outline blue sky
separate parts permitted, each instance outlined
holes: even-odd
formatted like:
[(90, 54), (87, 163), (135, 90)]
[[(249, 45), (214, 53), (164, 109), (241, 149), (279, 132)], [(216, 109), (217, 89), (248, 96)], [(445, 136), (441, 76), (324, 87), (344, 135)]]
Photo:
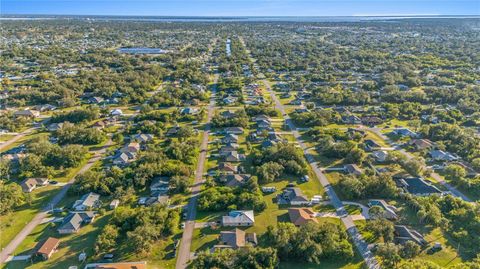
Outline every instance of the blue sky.
[(341, 16), (364, 15), (480, 15), (480, 0), (346, 0), (0, 0), (0, 14), (57, 14), (80, 15), (145, 15), (168, 16)]

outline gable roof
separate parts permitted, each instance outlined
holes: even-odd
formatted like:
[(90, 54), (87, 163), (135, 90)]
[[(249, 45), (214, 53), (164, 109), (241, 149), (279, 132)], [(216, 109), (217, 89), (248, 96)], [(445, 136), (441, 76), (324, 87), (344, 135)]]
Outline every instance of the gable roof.
[(56, 238), (52, 237), (50, 237), (44, 241), (43, 242), (38, 244), (36, 248), (36, 254), (42, 254), (49, 255), (58, 247), (60, 240)]

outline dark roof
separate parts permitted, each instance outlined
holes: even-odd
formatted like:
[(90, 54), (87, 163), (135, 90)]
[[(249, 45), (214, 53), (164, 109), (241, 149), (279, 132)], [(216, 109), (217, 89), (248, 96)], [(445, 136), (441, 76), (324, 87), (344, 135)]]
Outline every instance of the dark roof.
[(396, 178), (394, 179), (398, 187), (400, 187), (413, 194), (427, 195), (432, 194), (438, 194), (442, 193), (438, 188), (427, 182), (423, 179), (419, 177), (412, 177), (408, 178)]

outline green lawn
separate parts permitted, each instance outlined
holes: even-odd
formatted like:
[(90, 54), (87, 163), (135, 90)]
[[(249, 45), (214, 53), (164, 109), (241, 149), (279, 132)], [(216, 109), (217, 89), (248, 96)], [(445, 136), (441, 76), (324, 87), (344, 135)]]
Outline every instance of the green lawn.
[(27, 223), (31, 221), (41, 208), (45, 206), (50, 199), (58, 192), (59, 188), (52, 186), (48, 186), (37, 189), (31, 194), (31, 202), (29, 205), (28, 203), (18, 208), (14, 211), (0, 217), (0, 247), (2, 248), (6, 246), (23, 228)]
[[(96, 238), (104, 226), (106, 225), (111, 214), (109, 213), (100, 217), (99, 217), (92, 223), (81, 228), (78, 233), (69, 235), (59, 235), (55, 230), (54, 225), (42, 225), (32, 233), (27, 241), (32, 243), (32, 249), (36, 240), (44, 239), (52, 235), (58, 237), (61, 241), (57, 252), (53, 254), (49, 260), (36, 262), (32, 264), (24, 261), (10, 262), (4, 267), (9, 269), (24, 268), (28, 268), (32, 269), (39, 268), (55, 268), (62, 269), (67, 268), (72, 265), (77, 265), (80, 269), (82, 264), (78, 262), (78, 255), (84, 251), (87, 255), (88, 262), (92, 261), (91, 259), (94, 255), (94, 251), (93, 247), (95, 243)], [(22, 247), (26, 248), (31, 247), (23, 245)]]

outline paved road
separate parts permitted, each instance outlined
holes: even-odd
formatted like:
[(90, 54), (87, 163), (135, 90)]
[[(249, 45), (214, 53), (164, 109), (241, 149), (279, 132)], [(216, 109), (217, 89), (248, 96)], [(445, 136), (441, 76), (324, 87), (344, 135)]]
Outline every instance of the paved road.
[[(434, 172), (430, 175), (434, 179), (440, 184), (450, 191), (453, 195), (462, 199), (468, 202), (472, 202), (472, 200), (453, 186), (448, 183), (438, 174)], [(373, 132), (383, 139), (388, 143), (391, 145), (393, 141), (387, 137), (382, 133), (381, 133), (379, 128), (370, 128), (363, 126), (363, 128), (367, 129)], [(396, 149), (409, 160), (414, 158), (414, 156), (408, 152), (406, 150), (399, 147), (393, 147)], [(423, 168), (426, 169), (426, 167)]]
[(6, 141), (0, 145), (0, 151), (2, 151), (9, 146), (22, 138), (27, 135), (32, 133), (36, 128), (30, 128), (26, 130), (25, 131), (18, 134), (12, 138), (10, 140)]
[[(186, 268), (191, 257), (191, 243), (193, 236), (193, 231), (195, 227), (195, 222), (197, 202), (198, 196), (201, 191), (201, 187), (203, 183), (203, 174), (204, 166), (208, 149), (208, 141), (210, 129), (210, 122), (214, 112), (215, 106), (215, 97), (216, 89), (214, 86), (208, 107), (207, 121), (205, 127), (203, 137), (200, 148), (200, 154), (198, 160), (195, 176), (194, 183), (191, 189), (192, 193), (186, 209), (187, 211), (185, 226), (180, 245), (177, 257), (176, 265), (176, 269), (182, 269)], [(218, 78), (218, 74), (216, 74), (214, 80), (214, 85), (216, 85)]]
[[(352, 218), (345, 209), (342, 202), (338, 197), (326, 177), (321, 171), (313, 156), (309, 152), (310, 149), (306, 146), (299, 133), (297, 128), (286, 112), (284, 107), (276, 96), (267, 80), (262, 80), (262, 81), (274, 102), (276, 107), (282, 114), (288, 127), (292, 132), (296, 140), (302, 149), (307, 160), (315, 174), (317, 179), (319, 180), (330, 198), (332, 205), (336, 208), (337, 212), (351, 237), (358, 250), (361, 254), (366, 264), (369, 269), (377, 269), (381, 267), (375, 257), (368, 248), (368, 244), (364, 240), (354, 223)], [(240, 37), (241, 43), (245, 46), (243, 39)], [(247, 48), (247, 51), (250, 55), (250, 52)], [(254, 59), (249, 55), (252, 60)]]
[(309, 152), (309, 148), (304, 143), (295, 125), (286, 112), (283, 105), (282, 105), (269, 85), (268, 81), (263, 80), (267, 90), (270, 94), (272, 99), (275, 103), (276, 108), (282, 113), (286, 123), (300, 146), (304, 152), (306, 158), (311, 167), (330, 198), (332, 205), (336, 208), (337, 212), (356, 246), (364, 259), (367, 266), (371, 269), (375, 269), (380, 268), (378, 262), (368, 248), (368, 245), (362, 237), (353, 221), (352, 217), (346, 211), (342, 202), (338, 197), (326, 177), (319, 168), (313, 157)]
[(62, 188), (59, 193), (57, 193), (47, 205), (25, 226), (5, 248), (3, 248), (0, 254), (0, 264), (5, 262), (10, 255), (12, 255), (15, 250), (23, 241), (34, 229), (38, 225), (48, 216), (48, 212), (58, 204), (65, 196), (67, 192), (74, 182), (77, 176), (85, 172), (91, 168), (97, 161), (101, 159), (103, 155), (106, 151), (109, 146), (112, 145), (112, 141), (110, 138), (105, 145), (100, 149), (94, 152), (94, 154), (90, 160), (78, 171), (74, 175)]

